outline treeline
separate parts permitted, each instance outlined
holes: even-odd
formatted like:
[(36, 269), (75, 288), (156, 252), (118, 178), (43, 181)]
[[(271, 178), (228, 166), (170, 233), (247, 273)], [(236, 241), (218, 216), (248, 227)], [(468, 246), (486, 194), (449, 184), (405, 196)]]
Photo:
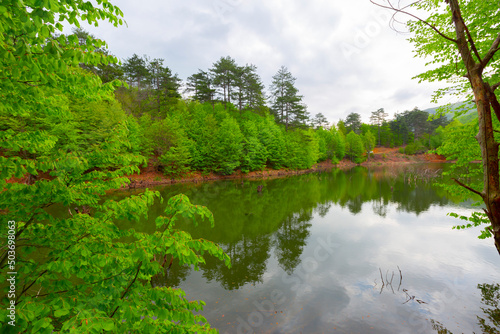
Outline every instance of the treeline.
[(449, 120), (443, 116), (429, 120), (430, 114), (415, 107), (413, 110), (395, 114), (392, 120), (387, 119), (389, 115), (382, 108), (372, 112), (370, 118), (371, 124), (365, 124), (361, 122), (361, 115), (357, 113), (350, 113), (345, 120), (340, 120), (337, 125), (342, 134), (352, 132), (361, 135), (371, 131), (377, 137), (376, 142), (378, 146), (391, 147), (402, 147), (402, 151), (407, 154), (411, 154), (422, 153), (430, 149), (435, 149), (441, 146), (443, 142), (444, 127), (449, 124)]
[[(230, 57), (221, 57), (209, 69), (201, 70), (188, 77), (185, 83), (160, 59), (135, 54), (123, 61), (121, 65), (113, 64), (84, 68), (98, 75), (104, 83), (118, 79), (128, 84), (115, 89), (115, 95), (127, 116), (130, 134), (134, 139), (134, 151), (148, 158), (150, 163), (167, 175), (178, 176), (193, 170), (227, 175), (239, 170), (247, 172), (269, 168), (305, 169), (330, 158), (334, 164), (347, 157), (357, 164), (369, 158), (374, 146), (406, 146), (403, 151), (409, 155), (442, 145), (442, 128), (447, 122), (444, 117), (428, 122), (429, 113), (416, 109), (395, 115), (394, 120), (387, 120), (388, 115), (381, 109), (371, 113), (371, 124), (362, 123), (360, 114), (352, 113), (344, 120), (340, 120), (337, 125), (330, 124), (321, 112), (311, 118), (295, 84), (296, 80), (286, 67), (282, 66), (273, 77), (272, 83), (267, 92), (254, 64), (239, 65)], [(85, 32), (77, 29), (75, 33), (83, 43), (90, 36)]]

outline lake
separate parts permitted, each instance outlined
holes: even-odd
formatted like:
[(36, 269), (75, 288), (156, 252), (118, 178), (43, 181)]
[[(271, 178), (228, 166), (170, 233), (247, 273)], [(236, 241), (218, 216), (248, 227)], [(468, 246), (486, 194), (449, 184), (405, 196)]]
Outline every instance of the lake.
[[(436, 172), (444, 165), (423, 165), (419, 166), (366, 168), (362, 167), (266, 180), (234, 180), (197, 184), (178, 184), (156, 189), (166, 198), (178, 193), (185, 193), (193, 203), (207, 206), (215, 214), (215, 229), (203, 224), (196, 228), (186, 223), (182, 228), (194, 235), (219, 243), (232, 259), (232, 269), (211, 258), (197, 271), (174, 264), (163, 283), (185, 289), (189, 299), (202, 299), (207, 305), (202, 313), (219, 333), (431, 333), (446, 328), (453, 333), (480, 333), (498, 313), (491, 315), (484, 312), (499, 306), (500, 258), (491, 239), (479, 240), (479, 229), (452, 230), (460, 221), (446, 215), (451, 212), (467, 215), (473, 211), (469, 202), (462, 202), (432, 184), (429, 180), (414, 176), (424, 169)], [(155, 216), (162, 213), (160, 204), (152, 208), (149, 221), (122, 224), (123, 228), (132, 227), (144, 231), (153, 230)], [(262, 192), (256, 189), (262, 184)]]

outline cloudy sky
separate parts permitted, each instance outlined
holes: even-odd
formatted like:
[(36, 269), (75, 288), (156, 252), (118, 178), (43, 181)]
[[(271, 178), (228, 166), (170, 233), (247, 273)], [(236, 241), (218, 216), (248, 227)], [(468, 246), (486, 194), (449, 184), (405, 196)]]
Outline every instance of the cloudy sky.
[(96, 36), (108, 42), (110, 51), (122, 60), (135, 54), (164, 59), (167, 66), (183, 80), (200, 69), (206, 70), (221, 57), (230, 56), (240, 65), (254, 64), (267, 88), (270, 84), (273, 76), (283, 64), (296, 78), (296, 86), (302, 94), (312, 116), (321, 112), (333, 123), (353, 112), (361, 114), (363, 121), (368, 122), (371, 112), (383, 107), (391, 118), (395, 113), (413, 109), (416, 105), (422, 109), (436, 106), (430, 103), (431, 94), (440, 85), (425, 83), (420, 84), (411, 78), (425, 70), (425, 60), (413, 57), (412, 46), (406, 39), (408, 35), (396, 32), (389, 27), (390, 13), (371, 4), (369, 0), (334, 1), (320, 0), (299, 1), (257, 0), (190, 0), (184, 1), (162, 0), (122, 0), (113, 2), (122, 9), (127, 25), (117, 28), (102, 23), (98, 28), (84, 27)]

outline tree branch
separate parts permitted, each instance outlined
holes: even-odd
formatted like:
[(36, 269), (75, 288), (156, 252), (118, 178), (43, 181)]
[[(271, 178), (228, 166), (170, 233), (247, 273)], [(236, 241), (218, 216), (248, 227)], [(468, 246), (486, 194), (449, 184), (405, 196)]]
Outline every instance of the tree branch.
[(481, 62), (481, 66), (483, 70), (484, 69), (492, 58), (496, 52), (500, 50), (499, 45), (500, 47), (500, 32), (492, 44), (490, 48)]
[[(23, 287), (22, 292), (16, 296), (16, 306), (19, 302), (19, 300), (22, 295), (32, 286), (35, 284), (38, 279), (46, 273), (48, 272), (48, 270), (44, 270), (43, 272), (39, 274), (39, 276), (35, 279), (33, 281), (27, 288)], [(66, 251), (72, 246), (76, 244), (83, 239), (90, 235), (89, 233), (84, 235), (77, 240), (76, 239), (75, 243), (67, 246), (64, 251)], [(59, 258), (60, 257), (56, 258), (53, 258), (47, 261), (46, 263), (58, 260)]]
[(480, 196), (482, 197), (480, 198), (483, 198), (483, 194), (481, 192), (477, 191), (474, 189), (464, 184), (457, 179), (455, 178), (452, 179), (457, 183), (457, 184), (474, 193)]
[[(121, 299), (123, 299), (129, 291), (131, 287), (135, 282), (136, 281), (142, 265), (142, 261), (139, 261), (139, 264), (134, 278), (127, 287), (120, 298)], [(119, 306), (118, 305), (109, 317), (112, 318), (116, 312), (119, 308)]]
[[(394, 7), (390, 1), (388, 1), (389, 5), (390, 6), (387, 6), (374, 2), (374, 0), (370, 0), (371, 3), (382, 8), (389, 9), (397, 12), (398, 13), (404, 14), (414, 18), (419, 21), (430, 27), (432, 29), (438, 34), (442, 37), (454, 43), (458, 43), (459, 42), (455, 39), (451, 38), (440, 31), (437, 28), (426, 21), (420, 18), (415, 15), (401, 9)], [(409, 6), (404, 7), (405, 8)]]
[[(464, 26), (468, 39), (469, 45), (470, 43), (471, 48), (478, 59), (478, 61), (482, 64), (483, 61), (482, 60), (473, 40), (467, 25), (464, 24)], [(466, 21), (461, 17), (461, 20), (464, 22)], [(461, 12), (460, 15), (461, 16)]]
[(487, 94), (490, 104), (493, 109), (496, 116), (499, 121), (500, 119), (500, 104), (494, 92), (494, 89), (487, 83), (485, 83)]
[[(87, 286), (92, 285), (106, 281), (114, 278), (119, 276), (123, 274), (123, 271), (121, 271), (121, 272), (115, 275), (93, 282), (86, 284), (81, 285), (83, 286)], [(53, 293), (58, 294), (69, 292), (71, 290), (65, 290), (61, 291), (53, 292)], [(52, 294), (52, 293), (47, 293), (45, 294), (41, 294), (43, 295), (37, 294), (36, 298), (37, 297), (43, 297)], [(72, 289), (71, 291), (73, 291)]]

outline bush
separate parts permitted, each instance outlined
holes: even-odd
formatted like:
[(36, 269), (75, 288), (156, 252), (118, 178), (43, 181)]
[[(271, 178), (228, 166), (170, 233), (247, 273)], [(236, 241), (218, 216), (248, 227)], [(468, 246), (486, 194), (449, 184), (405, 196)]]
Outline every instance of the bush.
[(186, 173), (190, 171), (189, 165), (191, 161), (191, 156), (188, 147), (183, 145), (176, 147), (172, 146), (167, 152), (159, 157), (160, 167), (164, 174), (168, 176), (179, 176)]
[(408, 155), (412, 155), (424, 153), (428, 150), (427, 149), (423, 144), (418, 141), (407, 145), (404, 149), (404, 153)]

